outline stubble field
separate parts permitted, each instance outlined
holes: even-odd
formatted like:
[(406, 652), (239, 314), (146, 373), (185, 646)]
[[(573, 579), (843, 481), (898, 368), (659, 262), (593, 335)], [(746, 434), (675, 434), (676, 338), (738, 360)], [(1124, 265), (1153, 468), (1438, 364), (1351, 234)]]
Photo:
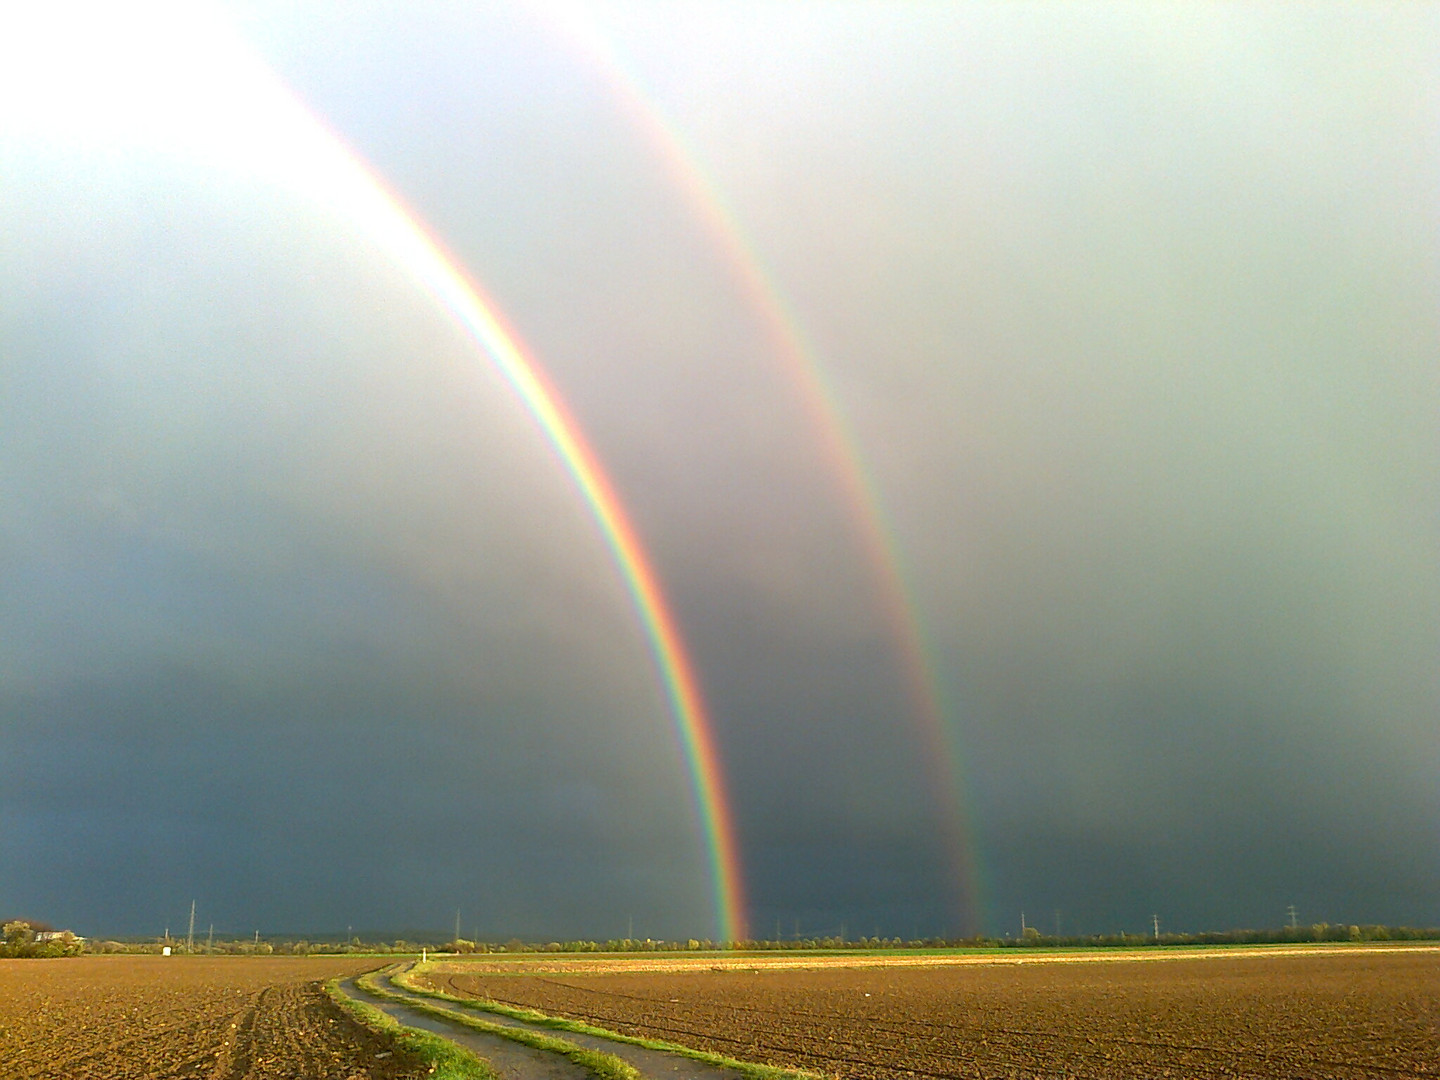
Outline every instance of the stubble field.
[(620, 961), (541, 963), (449, 962), (434, 967), (419, 980), (445, 992), (535, 1008), (624, 1032), (687, 1044), (745, 1059), (863, 1080), (993, 1077), (1131, 1077), (1382, 1078), (1440, 1076), (1440, 948), (1261, 950), (1150, 954), (1147, 959), (1093, 953), (1053, 960), (1008, 956), (848, 967), (839, 958), (802, 969), (764, 958), (724, 968), (672, 960), (640, 972)]
[(323, 994), (318, 981), (377, 968), (376, 960), (214, 957), (101, 956), (50, 960), (0, 960), (0, 1072), (7, 1080), (197, 1078), (209, 1080), (253, 1080), (300, 1077), (311, 1078), (404, 1080), (424, 1074), (418, 1063), (394, 1052), (391, 1045), (349, 1019)]

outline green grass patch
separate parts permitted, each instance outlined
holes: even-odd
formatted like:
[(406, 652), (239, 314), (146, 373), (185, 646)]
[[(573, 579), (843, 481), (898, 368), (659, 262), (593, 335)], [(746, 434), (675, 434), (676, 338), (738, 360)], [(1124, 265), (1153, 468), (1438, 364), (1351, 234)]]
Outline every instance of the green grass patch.
[(392, 981), (417, 994), (458, 1004), (548, 1028), (599, 1037), (651, 1050), (674, 1054), (711, 1065), (735, 1071), (752, 1080), (820, 1080), (820, 1074), (746, 1062), (715, 1053), (664, 1041), (619, 1033), (582, 1022), (554, 1016), (531, 1009), (507, 1005), (487, 999), (465, 998), (418, 985), (412, 978), (418, 971), (418, 964), (407, 970), (394, 972), (391, 976)]
[(536, 1049), (561, 1055), (592, 1074), (598, 1080), (642, 1080), (641, 1074), (631, 1065), (614, 1055), (582, 1047), (570, 1041), (530, 1030), (508, 1026), (419, 1001), (381, 986), (373, 972), (356, 979), (357, 984), (368, 992), (438, 1018), (489, 1034), (496, 1035)]
[(323, 985), (327, 995), (361, 1025), (386, 1037), (401, 1050), (416, 1057), (429, 1066), (429, 1076), (435, 1080), (500, 1080), (490, 1064), (464, 1048), (435, 1034), (407, 1027), (373, 1006), (349, 997), (339, 987), (339, 979), (330, 979)]

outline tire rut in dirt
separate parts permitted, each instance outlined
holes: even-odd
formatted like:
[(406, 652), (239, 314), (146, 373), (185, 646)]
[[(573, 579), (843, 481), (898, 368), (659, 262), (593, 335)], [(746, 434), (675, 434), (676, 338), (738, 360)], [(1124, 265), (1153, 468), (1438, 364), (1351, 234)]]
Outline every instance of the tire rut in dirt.
[(238, 1080), (246, 1075), (249, 1069), (248, 1044), (254, 1028), (259, 1007), (267, 991), (262, 991), (257, 1002), (241, 1012), (231, 1021), (229, 1030), (226, 1034), (212, 1071), (213, 1080)]
[(589, 1033), (560, 1030), (541, 1024), (534, 1024), (516, 1018), (437, 1001), (416, 995), (408, 988), (388, 980), (392, 991), (405, 996), (411, 1001), (454, 1009), (459, 1013), (520, 1030), (527, 1030), (553, 1038), (557, 1037), (584, 1048), (612, 1055), (630, 1064), (644, 1077), (665, 1077), (669, 1080), (743, 1080), (743, 1074), (737, 1070), (668, 1051), (641, 1046), (626, 1041)]
[[(415, 1008), (407, 1003), (373, 996), (348, 980), (340, 985), (347, 995), (372, 1005), (403, 1025), (437, 1034), (475, 1053), (486, 1060), (503, 1080), (594, 1080), (588, 1071), (559, 1054), (530, 1047), (500, 1035), (479, 1031)], [(424, 1004), (434, 1007), (444, 1007), (438, 1002), (421, 999)], [(397, 987), (396, 992), (405, 992)]]

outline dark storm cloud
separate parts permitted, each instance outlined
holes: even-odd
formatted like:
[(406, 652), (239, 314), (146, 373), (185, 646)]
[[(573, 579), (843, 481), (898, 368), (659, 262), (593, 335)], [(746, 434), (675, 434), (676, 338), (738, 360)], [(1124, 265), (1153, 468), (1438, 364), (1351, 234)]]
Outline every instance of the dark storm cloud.
[[(1436, 513), (1435, 15), (1422, 9), (1175, 10), (756, 5), (739, 11), (637, 4), (595, 9), (597, 22), (692, 145), (799, 317), (881, 492), (950, 707), (990, 930), (1051, 922), (1076, 931), (1275, 923), (1292, 901), (1306, 919), (1437, 923)], [(239, 927), (464, 922), (496, 935), (708, 930), (705, 881), (672, 736), (635, 621), (592, 528), (528, 419), (415, 288), (361, 253), (363, 241), (255, 184), (136, 159), (110, 172), (77, 158), (8, 156), (4, 219), (4, 671), (6, 862), (65, 837), (60, 867), (2, 887), (0, 900), (105, 923), (105, 911), (67, 898), (104, 881), (119, 929), (144, 928), (207, 886)], [(758, 315), (602, 68), (542, 16), (509, 6), (332, 12), (255, 7), (241, 22), (269, 59), (432, 225), (535, 348), (599, 450), (649, 546), (698, 662), (735, 804), (759, 932), (935, 933), (963, 928), (911, 696), (842, 485)]]
[[(225, 930), (446, 925), (456, 905), (490, 934), (619, 933), (626, 909), (656, 933), (706, 933), (705, 888), (679, 752), (632, 615), (595, 532), (528, 418), (423, 298), (342, 233), (299, 218), (296, 206), (237, 184), (231, 205), (214, 198), (204, 172), (141, 176), (81, 157), (33, 163), (30, 176), (8, 188), (8, 271), (22, 285), (6, 305), (4, 656), (6, 865), (6, 905), (108, 932), (159, 932), (195, 893)], [(81, 208), (70, 230), (56, 223), (66, 204)]]

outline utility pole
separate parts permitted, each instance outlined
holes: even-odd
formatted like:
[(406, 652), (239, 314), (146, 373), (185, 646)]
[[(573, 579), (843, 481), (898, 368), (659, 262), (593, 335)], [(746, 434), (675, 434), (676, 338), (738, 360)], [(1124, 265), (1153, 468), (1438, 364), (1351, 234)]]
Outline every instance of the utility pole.
[(1159, 931), (1158, 914), (1152, 914), (1152, 918), (1154, 930), (1154, 939), (1158, 944), (1159, 938)]
[(1295, 905), (1293, 903), (1287, 906), (1290, 928), (1295, 929), (1297, 926), (1297, 914)]
[(196, 909), (196, 901), (192, 898), (187, 936), (187, 952), (193, 952), (194, 925)]

